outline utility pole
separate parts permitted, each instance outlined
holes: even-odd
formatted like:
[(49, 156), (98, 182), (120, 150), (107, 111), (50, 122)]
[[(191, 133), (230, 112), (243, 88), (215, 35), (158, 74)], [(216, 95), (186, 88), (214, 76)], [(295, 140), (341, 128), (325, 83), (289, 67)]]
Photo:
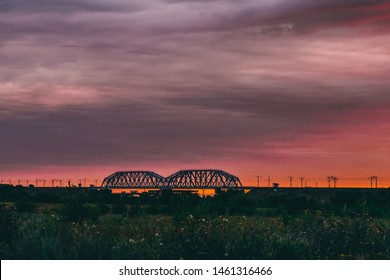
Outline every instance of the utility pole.
[[(59, 187), (62, 187), (62, 179), (52, 179), (52, 186), (54, 187), (55, 186), (55, 182), (59, 182)], [(57, 186), (58, 188), (58, 185)]]
[(268, 176), (268, 187), (272, 186), (271, 185), (271, 179), (269, 174)]
[(370, 187), (373, 188), (373, 181), (375, 181), (375, 188), (379, 187), (378, 186), (378, 176), (371, 176), (369, 177), (370, 183)]
[(287, 177), (289, 178), (290, 186), (291, 189), (292, 187), (292, 182), (294, 177), (292, 176)]
[(79, 184), (77, 185), (80, 187), (85, 187), (86, 185), (86, 181), (87, 179), (86, 178), (82, 178), (78, 180)]
[(327, 176), (326, 179), (328, 183), (328, 188), (332, 187), (331, 186), (331, 181), (333, 180), (333, 176)]
[(302, 189), (304, 184), (304, 180), (305, 178), (304, 177), (300, 177), (300, 185)]
[(332, 180), (333, 178), (334, 188), (336, 188), (336, 184), (339, 179), (337, 177), (331, 176), (333, 177)]
[[(255, 176), (257, 179), (257, 187), (260, 187), (260, 180), (261, 176), (257, 175)], [(96, 184), (97, 186), (97, 183)]]
[(41, 182), (43, 182), (43, 187), (45, 187), (45, 184), (46, 180), (44, 179), (36, 179), (36, 187), (38, 187), (38, 183)]

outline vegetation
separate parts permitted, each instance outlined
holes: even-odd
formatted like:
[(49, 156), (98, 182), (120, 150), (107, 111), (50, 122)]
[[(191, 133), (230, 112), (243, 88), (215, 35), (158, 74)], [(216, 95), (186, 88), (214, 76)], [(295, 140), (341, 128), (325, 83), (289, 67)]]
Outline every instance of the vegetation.
[(189, 193), (176, 194), (169, 191), (136, 195), (115, 195), (108, 192), (80, 189), (43, 190), (5, 186), (0, 188), (0, 255), (1, 259), (390, 259), (390, 190), (349, 190), (281, 189), (276, 192), (269, 190), (259, 190), (246, 193), (239, 191), (218, 192), (213, 197), (202, 197)]

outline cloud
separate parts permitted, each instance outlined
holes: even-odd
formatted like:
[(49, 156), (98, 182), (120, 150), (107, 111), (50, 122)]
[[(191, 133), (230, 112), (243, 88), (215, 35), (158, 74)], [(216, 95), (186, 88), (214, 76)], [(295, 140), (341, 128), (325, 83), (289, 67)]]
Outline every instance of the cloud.
[[(136, 102), (125, 101), (91, 105), (82, 105), (62, 106), (55, 109), (40, 107), (31, 107), (17, 106), (7, 113), (0, 114), (0, 122), (4, 136), (0, 140), (0, 147), (14, 147), (10, 149), (3, 149), (2, 156), (8, 160), (2, 164), (4, 169), (22, 165), (49, 165), (70, 166), (74, 165), (85, 166), (89, 164), (99, 165), (134, 162), (141, 164), (171, 161), (178, 163), (193, 162), (216, 158), (237, 161), (252, 157), (253, 153), (260, 159), (278, 158), (280, 150), (291, 142), (326, 134), (330, 130), (341, 130), (353, 123), (358, 123), (363, 127), (368, 127), (386, 122), (381, 116), (388, 116), (389, 112), (384, 105), (389, 103), (386, 93), (378, 94), (374, 100), (369, 96), (332, 97), (320, 96), (302, 96), (295, 94), (269, 93), (262, 95), (246, 89), (232, 89), (224, 92), (198, 92), (190, 90), (186, 94), (163, 96), (151, 103), (140, 100)], [(376, 118), (373, 114), (381, 108), (381, 112)], [(8, 109), (3, 105), (1, 111)]]
[[(210, 1), (144, 1), (140, 4), (130, 4), (126, 1), (42, 1), (0, 1), (1, 14), (0, 21), (0, 123), (3, 135), (0, 139), (0, 151), (3, 159), (2, 169), (41, 165), (85, 166), (132, 162), (139, 163), (156, 162), (163, 165), (167, 162), (191, 163), (218, 160), (226, 162), (284, 159), (300, 154), (322, 156), (327, 152), (335, 154), (344, 149), (335, 143), (348, 143), (348, 135), (336, 132), (351, 126), (350, 135), (363, 140), (366, 153), (371, 142), (362, 136), (369, 127), (384, 128), (387, 122), (390, 84), (387, 77), (390, 70), (389, 50), (390, 35), (381, 23), (387, 21), (388, 7), (383, 1)], [(381, 134), (375, 143), (387, 150), (387, 134)], [(314, 144), (305, 150), (309, 138)]]
[(18, 0), (0, 0), (0, 13), (14, 13), (29, 14), (36, 13), (40, 14), (51, 13), (61, 14), (91, 12), (132, 12), (142, 10), (141, 5), (134, 3), (129, 3), (128, 1), (114, 0), (109, 3), (105, 1), (77, 0), (70, 0), (66, 1), (56, 0), (38, 0), (34, 1)]
[(272, 1), (172, 1), (152, 1), (145, 1), (136, 4), (125, 1), (75, 1), (50, 1), (46, 0), (32, 1), (0, 1), (2, 16), (0, 22), (3, 27), (0, 33), (3, 39), (32, 35), (37, 36), (50, 36), (55, 37), (60, 34), (63, 39), (71, 40), (79, 37), (102, 36), (108, 35), (115, 38), (127, 34), (131, 37), (135, 35), (139, 37), (164, 35), (176, 33), (223, 32), (258, 27), (257, 32), (265, 34), (284, 34), (294, 32), (307, 32), (330, 28), (344, 27), (353, 24), (362, 26), (381, 27), (388, 21), (389, 13), (389, 7), (385, 1), (311, 1), (304, 0), (298, 1), (288, 1), (284, 0)]
[[(177, 107), (173, 112), (165, 107), (142, 104), (113, 104), (109, 106), (86, 107), (82, 106), (65, 107), (54, 111), (46, 110), (33, 110), (19, 111), (17, 115), (8, 114), (1, 118), (2, 131), (7, 137), (1, 137), (1, 147), (13, 146), (12, 150), (3, 150), (2, 156), (8, 159), (2, 166), (30, 165), (36, 162), (45, 165), (57, 164), (66, 166), (75, 164), (82, 165), (91, 164), (105, 164), (117, 161), (122, 162), (135, 161), (141, 163), (151, 161), (159, 162), (168, 161), (185, 161), (190, 159), (206, 157), (223, 153), (226, 142), (219, 138), (227, 139), (234, 136), (236, 132), (225, 126), (225, 120), (216, 114), (208, 114), (208, 116), (194, 116)], [(210, 121), (209, 117), (218, 117)]]

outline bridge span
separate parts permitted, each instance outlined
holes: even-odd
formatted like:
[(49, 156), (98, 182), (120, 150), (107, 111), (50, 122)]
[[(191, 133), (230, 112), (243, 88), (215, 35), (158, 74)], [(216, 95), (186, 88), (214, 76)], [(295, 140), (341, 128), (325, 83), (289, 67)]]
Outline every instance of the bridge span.
[(105, 178), (101, 186), (102, 188), (113, 189), (220, 189), (247, 189), (247, 187), (243, 187), (239, 178), (222, 170), (212, 169), (206, 169), (204, 170), (181, 170), (167, 177), (164, 177), (154, 172), (148, 171), (122, 171), (116, 172)]

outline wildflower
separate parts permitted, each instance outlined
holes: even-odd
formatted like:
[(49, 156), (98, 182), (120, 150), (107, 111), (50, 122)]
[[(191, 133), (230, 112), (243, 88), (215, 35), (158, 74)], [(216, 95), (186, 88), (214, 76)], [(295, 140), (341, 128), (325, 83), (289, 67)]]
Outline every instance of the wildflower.
[(162, 242), (158, 245), (163, 246), (164, 244)]
[(156, 234), (155, 232), (155, 236), (158, 237), (159, 235), (158, 231)]
[(190, 214), (188, 217), (189, 219), (193, 219), (193, 215)]
[(222, 221), (224, 222), (228, 222), (228, 219), (227, 218), (223, 218)]

